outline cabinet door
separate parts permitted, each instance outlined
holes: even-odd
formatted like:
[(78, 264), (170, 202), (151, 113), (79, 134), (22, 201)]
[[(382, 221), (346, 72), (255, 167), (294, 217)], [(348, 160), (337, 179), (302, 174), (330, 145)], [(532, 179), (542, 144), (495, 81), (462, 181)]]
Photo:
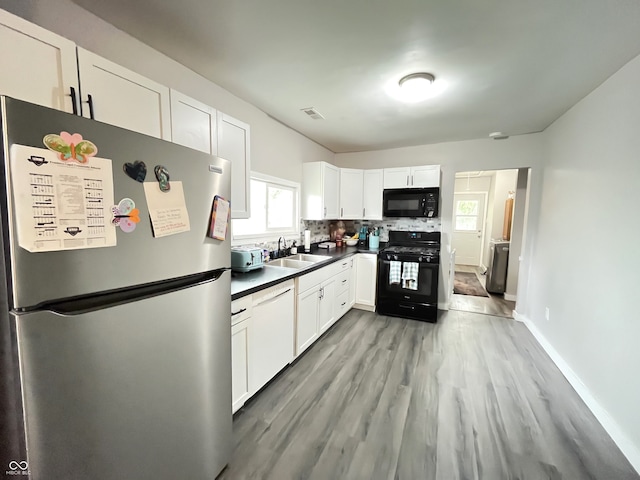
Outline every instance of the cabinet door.
[(258, 304), (253, 305), (249, 337), (248, 361), (249, 369), (249, 390), (252, 395), (261, 388), (294, 358), (294, 291), (293, 286), (287, 290)]
[(296, 356), (300, 355), (304, 351), (315, 342), (318, 337), (318, 310), (320, 299), (320, 287), (318, 286), (298, 295), (296, 322)]
[(232, 371), (232, 410), (234, 414), (246, 401), (250, 397), (248, 377), (248, 335), (250, 319), (246, 319), (233, 326), (231, 331)]
[(173, 142), (182, 145), (213, 155), (217, 153), (216, 109), (189, 97), (175, 90), (171, 89), (170, 93), (171, 99), (171, 133)]
[(341, 168), (339, 176), (340, 194), (339, 192), (340, 208), (340, 219), (359, 219), (363, 218), (363, 170), (359, 169), (349, 169)]
[(170, 97), (168, 88), (84, 49), (78, 47), (78, 67), (82, 98), (82, 112), (83, 116), (162, 139), (171, 140), (170, 123)]
[(417, 188), (438, 187), (440, 182), (440, 169), (439, 165), (429, 165), (427, 166), (412, 167), (411, 172), (411, 186)]
[(0, 79), (0, 93), (6, 95), (40, 105), (72, 113), (73, 109), (71, 89), (75, 90), (75, 99), (79, 101), (78, 80), (75, 44), (68, 40), (7, 12), (0, 10)]
[(364, 306), (375, 307), (376, 285), (377, 275), (377, 259), (376, 255), (370, 254), (358, 254), (356, 259), (357, 265), (356, 296), (355, 303)]
[(383, 169), (377, 169), (375, 170), (364, 170), (363, 181), (363, 219), (368, 220), (382, 220), (383, 196)]
[(324, 213), (324, 219), (335, 219), (339, 218), (339, 192), (340, 170), (339, 168), (323, 162), (323, 183), (324, 205), (325, 208)]
[(356, 296), (357, 274), (357, 265), (355, 259), (357, 257), (352, 257), (351, 260), (350, 272), (349, 291), (349, 307), (353, 307), (355, 303)]
[(319, 312), (320, 334), (326, 331), (336, 320), (336, 305), (337, 300), (336, 295), (336, 282), (332, 279), (325, 282), (321, 285), (321, 293), (319, 305)]
[(410, 183), (410, 167), (400, 167), (398, 168), (390, 168), (384, 169), (384, 189), (395, 188), (407, 188)]
[(232, 163), (232, 180), (231, 213), (232, 218), (250, 218), (250, 192), (249, 188), (250, 172), (250, 125), (218, 111), (217, 125), (218, 133), (217, 137), (218, 155)]

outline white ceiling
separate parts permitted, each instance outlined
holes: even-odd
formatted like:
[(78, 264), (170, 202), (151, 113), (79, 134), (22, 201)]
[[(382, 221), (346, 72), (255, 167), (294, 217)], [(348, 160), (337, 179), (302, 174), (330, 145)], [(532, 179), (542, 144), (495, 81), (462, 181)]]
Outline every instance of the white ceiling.
[[(73, 0), (81, 6), (197, 72), (334, 152), (360, 151), (485, 137), (497, 130), (512, 135), (541, 131), (633, 57), (640, 54), (640, 2), (636, 0), (240, 0)], [(419, 104), (402, 104), (385, 94), (385, 85), (415, 71), (429, 71), (448, 86), (442, 95)], [(314, 106), (326, 119), (314, 121), (299, 109)]]

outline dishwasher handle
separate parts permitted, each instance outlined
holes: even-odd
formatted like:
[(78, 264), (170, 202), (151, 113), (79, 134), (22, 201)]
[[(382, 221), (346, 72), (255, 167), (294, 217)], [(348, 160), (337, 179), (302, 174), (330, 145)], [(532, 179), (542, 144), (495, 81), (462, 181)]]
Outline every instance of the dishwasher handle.
[(292, 290), (292, 288), (288, 288), (288, 289), (274, 296), (261, 301), (260, 302), (253, 305), (254, 307), (257, 306), (270, 302), (278, 298)]

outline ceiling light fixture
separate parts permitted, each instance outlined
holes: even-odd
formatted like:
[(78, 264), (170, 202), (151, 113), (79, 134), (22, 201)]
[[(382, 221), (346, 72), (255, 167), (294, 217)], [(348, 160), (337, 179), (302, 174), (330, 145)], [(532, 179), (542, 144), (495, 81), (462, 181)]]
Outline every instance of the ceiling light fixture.
[(387, 87), (387, 93), (398, 100), (408, 103), (417, 103), (439, 94), (444, 90), (444, 84), (440, 81), (436, 81), (434, 75), (426, 72), (420, 72), (407, 75), (403, 77), (397, 82), (390, 83)]

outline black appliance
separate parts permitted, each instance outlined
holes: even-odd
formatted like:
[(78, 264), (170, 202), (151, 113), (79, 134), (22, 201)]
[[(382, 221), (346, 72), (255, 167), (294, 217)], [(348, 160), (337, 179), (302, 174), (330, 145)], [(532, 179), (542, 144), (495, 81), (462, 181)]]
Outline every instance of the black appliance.
[(439, 187), (433, 187), (430, 188), (385, 189), (383, 192), (383, 216), (388, 217), (421, 217), (434, 218), (438, 217), (439, 201)]
[(388, 246), (378, 253), (377, 304), (377, 313), (384, 315), (396, 316), (430, 322), (437, 322), (438, 282), (441, 232), (390, 231)]

